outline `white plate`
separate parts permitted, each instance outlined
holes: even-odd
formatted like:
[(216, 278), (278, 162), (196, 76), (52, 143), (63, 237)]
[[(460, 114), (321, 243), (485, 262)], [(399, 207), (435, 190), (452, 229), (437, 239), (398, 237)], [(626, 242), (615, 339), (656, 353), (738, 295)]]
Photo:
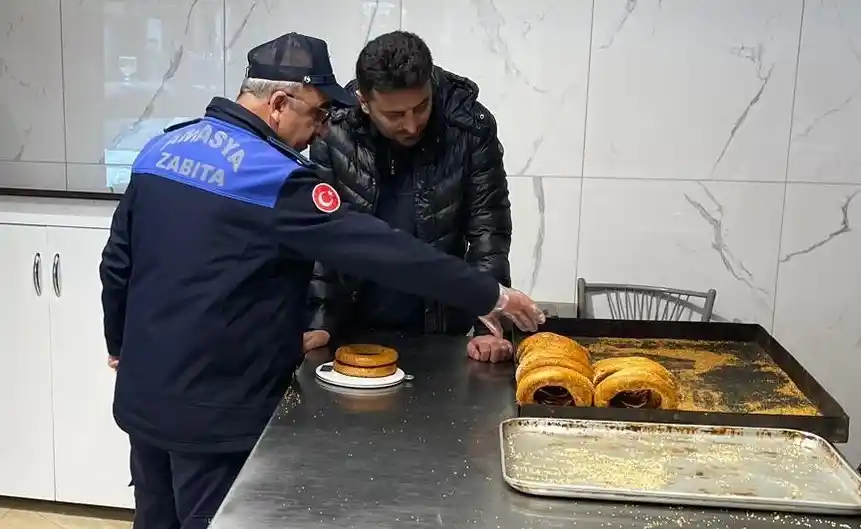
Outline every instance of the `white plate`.
[(406, 375), (399, 367), (394, 374), (386, 377), (372, 378), (355, 377), (344, 375), (333, 370), (333, 362), (327, 362), (317, 367), (315, 371), (317, 378), (331, 385), (347, 388), (362, 389), (374, 389), (390, 387), (399, 384), (405, 379)]

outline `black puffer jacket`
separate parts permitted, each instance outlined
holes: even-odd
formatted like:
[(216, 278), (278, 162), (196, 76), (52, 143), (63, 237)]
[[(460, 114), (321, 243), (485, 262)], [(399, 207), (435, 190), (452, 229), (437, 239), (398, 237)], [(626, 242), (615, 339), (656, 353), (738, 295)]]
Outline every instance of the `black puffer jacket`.
[[(462, 257), (477, 269), (491, 273), (499, 282), (510, 286), (509, 254), (512, 229), (508, 188), (503, 162), (503, 149), (497, 137), (497, 127), (493, 115), (477, 101), (479, 87), (470, 80), (436, 68), (433, 77), (434, 91), (432, 116), (424, 138), (413, 150), (411, 162), (416, 184), (415, 204), (417, 237), (446, 253)], [(327, 137), (311, 146), (311, 159), (331, 169), (332, 182), (342, 198), (363, 212), (374, 213), (378, 196), (380, 162), (389, 159), (389, 141), (378, 134), (362, 110), (356, 108), (334, 114)], [(338, 277), (317, 263), (309, 297), (310, 328), (327, 330), (334, 335), (351, 330), (348, 325), (361, 285), (350, 278)], [(466, 334), (473, 325), (472, 318), (432, 301), (425, 301), (425, 333)], [(484, 325), (475, 325), (476, 333), (485, 332)]]

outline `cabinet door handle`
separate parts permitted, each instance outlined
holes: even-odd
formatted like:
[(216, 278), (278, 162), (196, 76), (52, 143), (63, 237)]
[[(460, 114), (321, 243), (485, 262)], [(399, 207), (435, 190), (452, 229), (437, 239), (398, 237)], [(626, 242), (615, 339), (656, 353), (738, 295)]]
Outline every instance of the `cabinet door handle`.
[(55, 254), (53, 259), (52, 276), (54, 291), (57, 297), (60, 297), (61, 293), (60, 284), (60, 273), (59, 268), (60, 262), (60, 258), (59, 254)]
[(33, 278), (34, 288), (38, 296), (42, 296), (41, 271), (41, 255), (38, 251), (34, 257), (32, 274), (33, 272)]

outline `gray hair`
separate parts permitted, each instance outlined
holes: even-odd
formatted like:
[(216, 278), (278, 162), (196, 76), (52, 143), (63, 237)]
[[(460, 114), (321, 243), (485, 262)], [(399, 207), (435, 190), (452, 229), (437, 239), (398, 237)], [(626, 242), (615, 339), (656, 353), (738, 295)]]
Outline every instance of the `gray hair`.
[(240, 90), (240, 95), (248, 93), (260, 99), (268, 99), (275, 91), (283, 91), (288, 94), (295, 95), (301, 88), (303, 84), (299, 82), (287, 81), (277, 81), (255, 78), (245, 78), (242, 83)]

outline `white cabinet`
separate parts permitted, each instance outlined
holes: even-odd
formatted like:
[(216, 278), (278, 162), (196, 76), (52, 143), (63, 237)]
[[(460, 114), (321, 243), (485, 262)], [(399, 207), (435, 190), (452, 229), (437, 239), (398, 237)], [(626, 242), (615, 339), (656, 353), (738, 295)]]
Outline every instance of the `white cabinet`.
[[(51, 372), (48, 289), (45, 284), (46, 228), (22, 225), (0, 225), (0, 495), (54, 500), (54, 469)], [(41, 279), (41, 296), (38, 290)]]
[(133, 491), (129, 484), (129, 444), (127, 436), (116, 426), (112, 414), (113, 388), (116, 374), (106, 366), (107, 354), (103, 333), (98, 268), (102, 250), (110, 232), (104, 228), (39, 226), (0, 223), (0, 496), (8, 496), (117, 507), (133, 507)]
[(53, 377), (56, 501), (116, 507), (133, 507), (133, 491), (129, 486), (129, 438), (115, 424), (112, 413), (112, 405), (115, 373), (107, 367), (107, 353), (102, 324), (103, 316), (100, 298), (101, 286), (98, 269), (102, 252), (110, 231), (101, 229), (49, 227), (47, 231), (47, 246), (50, 250), (50, 334)]

